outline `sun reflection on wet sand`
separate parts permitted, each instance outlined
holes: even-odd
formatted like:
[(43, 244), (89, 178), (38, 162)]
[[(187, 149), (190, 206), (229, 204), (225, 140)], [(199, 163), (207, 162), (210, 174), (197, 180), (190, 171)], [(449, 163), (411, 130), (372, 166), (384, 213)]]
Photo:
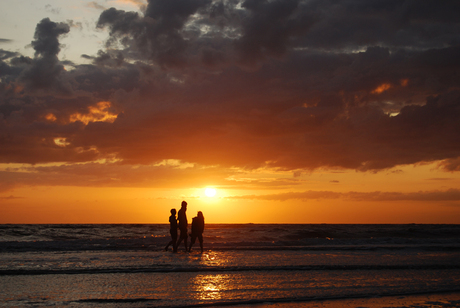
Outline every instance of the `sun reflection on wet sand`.
[(194, 277), (192, 285), (196, 294), (196, 299), (203, 300), (218, 300), (223, 299), (223, 296), (228, 288), (228, 275), (220, 274), (210, 274), (208, 275), (198, 275)]
[[(230, 278), (228, 274), (198, 274), (192, 280), (192, 288), (196, 295), (195, 299), (204, 301), (215, 300), (220, 300), (224, 299), (228, 290), (235, 289), (236, 286), (231, 285), (234, 280)], [(223, 266), (228, 263), (228, 260), (218, 252), (209, 251), (200, 255), (200, 262), (202, 265), (211, 267), (218, 266)]]
[[(227, 283), (228, 279), (227, 275), (219, 274), (213, 274), (201, 275), (201, 274), (194, 277), (192, 281), (192, 287), (194, 292), (196, 292), (196, 299), (205, 301), (222, 299), (222, 292), (228, 288)], [(200, 255), (200, 264), (207, 266), (216, 266), (223, 265), (224, 262), (219, 257), (217, 253), (213, 252), (208, 252)]]

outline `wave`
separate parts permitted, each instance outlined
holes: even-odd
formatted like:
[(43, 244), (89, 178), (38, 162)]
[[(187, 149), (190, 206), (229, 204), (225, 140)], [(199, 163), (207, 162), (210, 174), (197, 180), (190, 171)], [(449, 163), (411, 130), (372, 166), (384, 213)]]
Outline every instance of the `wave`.
[[(297, 303), (318, 302), (345, 300), (353, 300), (373, 298), (403, 297), (408, 296), (432, 295), (441, 294), (451, 294), (460, 293), (460, 288), (446, 288), (438, 290), (402, 292), (377, 292), (359, 293), (335, 296), (334, 295), (324, 296), (283, 297), (273, 298), (244, 299), (226, 300), (215, 300), (203, 303), (188, 304), (182, 303), (178, 305), (167, 303), (160, 299), (143, 297), (139, 298), (92, 298), (69, 301), (68, 304), (80, 303), (101, 304), (108, 304), (112, 303), (121, 304), (148, 303), (157, 304), (162, 307), (174, 308), (178, 307), (187, 308), (214, 307), (235, 306), (267, 304)], [(459, 301), (455, 301), (436, 302), (436, 307), (457, 307)]]
[[(344, 241), (338, 240), (316, 240), (306, 243), (277, 241), (241, 242), (225, 242), (216, 240), (212, 242), (205, 238), (205, 249), (215, 251), (255, 251), (259, 250), (272, 251), (278, 251), (282, 250), (291, 251), (382, 251), (386, 250), (390, 251), (407, 250), (432, 251), (460, 251), (460, 242), (458, 239), (450, 240), (438, 240), (437, 242), (422, 240), (398, 241), (389, 243), (372, 240), (348, 240)], [(7, 252), (49, 252), (54, 251), (58, 252), (93, 251), (162, 251), (169, 239), (165, 237), (158, 237), (156, 238), (139, 238), (125, 239), (125, 238), (102, 240), (76, 240), (54, 241), (35, 241), (31, 242), (15, 241), (10, 241), (0, 242), (0, 253)]]
[[(172, 308), (178, 307), (189, 308), (210, 307), (233, 306), (268, 304), (295, 303), (299, 303), (317, 301), (322, 301), (358, 299), (385, 297), (428, 295), (435, 294), (456, 293), (460, 292), (460, 288), (446, 288), (446, 289), (430, 291), (416, 292), (398, 292), (366, 293), (360, 293), (344, 296), (314, 296), (296, 297), (274, 298), (267, 298), (243, 300), (217, 301), (206, 303), (176, 306), (161, 306)], [(448, 303), (444, 304), (439, 302), (436, 303), (437, 307), (457, 307), (458, 301)]]
[(128, 298), (124, 299), (112, 298), (114, 299), (108, 298), (93, 298), (89, 299), (81, 299), (76, 301), (72, 301), (69, 303), (102, 303), (100, 304), (108, 303), (137, 303), (154, 301), (158, 301), (160, 299), (146, 298)]
[(398, 270), (456, 270), (460, 269), (460, 264), (425, 264), (423, 265), (321, 265), (299, 266), (219, 266), (187, 267), (130, 267), (94, 268), (53, 269), (17, 269), (7, 270), (9, 269), (0, 270), (0, 276), (42, 275), (59, 275), (98, 274), (116, 274), (120, 273), (124, 274), (155, 273), (172, 273), (195, 272), (205, 273), (224, 272), (262, 272), (285, 271), (355, 271), (364, 270), (369, 271)]
[[(240, 224), (236, 225), (222, 224), (208, 224), (204, 232), (205, 249), (220, 251), (233, 250), (293, 250), (316, 251), (334, 250), (338, 251), (385, 250), (456, 251), (460, 251), (460, 225), (347, 225), (311, 224), (299, 225), (255, 224)], [(5, 252), (86, 251), (124, 251), (128, 250), (149, 251), (160, 251), (169, 241), (169, 226), (165, 224), (135, 224), (131, 225), (116, 224), (112, 225), (0, 225), (0, 253)]]
[[(423, 224), (402, 224), (398, 225), (374, 224), (275, 224), (207, 224), (205, 230), (205, 236), (241, 241), (246, 240), (250, 241), (267, 239), (274, 240), (295, 241), (313, 239), (410, 239), (419, 239), (460, 238), (460, 225), (444, 224), (435, 225)], [(65, 224), (63, 225), (0, 225), (0, 241), (45, 241), (89, 239), (95, 240), (104, 239), (153, 237), (169, 237), (169, 225), (165, 224)]]

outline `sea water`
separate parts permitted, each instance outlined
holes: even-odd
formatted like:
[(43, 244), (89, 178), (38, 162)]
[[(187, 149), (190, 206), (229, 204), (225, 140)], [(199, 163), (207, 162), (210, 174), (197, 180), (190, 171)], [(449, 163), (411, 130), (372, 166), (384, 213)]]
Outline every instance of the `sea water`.
[(207, 224), (204, 233), (204, 254), (197, 243), (188, 254), (182, 245), (176, 254), (163, 248), (170, 241), (169, 226), (165, 224), (117, 224), (113, 225), (0, 225), (0, 307), (36, 307), (47, 306), (70, 307), (188, 307), (247, 305), (286, 303), (304, 303), (315, 300), (379, 297), (398, 295), (449, 293), (460, 293), (460, 225), (398, 225), (270, 224)]

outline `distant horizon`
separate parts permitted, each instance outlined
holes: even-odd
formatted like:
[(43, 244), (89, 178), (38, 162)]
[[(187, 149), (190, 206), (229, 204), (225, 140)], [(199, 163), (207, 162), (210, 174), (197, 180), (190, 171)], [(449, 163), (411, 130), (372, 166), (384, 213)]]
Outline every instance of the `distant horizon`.
[[(460, 225), (457, 223), (277, 223), (215, 223), (207, 223), (206, 221), (206, 225)], [(169, 226), (169, 223), (128, 223), (122, 222), (124, 223), (1, 223), (0, 225), (162, 225)]]

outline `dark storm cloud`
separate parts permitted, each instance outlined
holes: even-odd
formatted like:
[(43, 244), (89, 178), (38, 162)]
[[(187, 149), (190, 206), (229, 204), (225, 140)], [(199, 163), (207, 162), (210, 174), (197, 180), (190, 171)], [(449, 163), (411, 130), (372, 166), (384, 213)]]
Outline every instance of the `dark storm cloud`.
[(25, 84), (28, 89), (35, 91), (50, 91), (64, 95), (70, 95), (72, 92), (72, 87), (63, 75), (64, 67), (60, 62), (57, 56), (60, 50), (59, 36), (66, 34), (70, 31), (69, 25), (64, 23), (58, 23), (52, 22), (49, 18), (45, 18), (37, 25), (33, 40), (31, 44), (35, 51), (35, 56), (31, 66), (24, 71), (21, 77), (21, 81)]
[(269, 1), (247, 0), (242, 3), (242, 7), (248, 10), (249, 14), (243, 19), (242, 36), (236, 42), (237, 49), (239, 50), (242, 62), (248, 64), (252, 64), (265, 57), (266, 55), (274, 57), (280, 57), (285, 54), (289, 45), (289, 40), (300, 36), (306, 33), (308, 29), (314, 22), (315, 16), (308, 12), (307, 8), (303, 6), (299, 0), (287, 0)]
[(136, 13), (119, 10), (111, 8), (103, 12), (100, 17), (98, 23), (98, 27), (109, 26), (111, 35), (115, 38), (122, 38), (122, 42), (126, 45), (132, 44), (137, 48), (145, 55), (164, 66), (174, 67), (184, 65), (183, 55), (188, 44), (186, 34), (182, 32), (185, 23), (189, 17), (202, 7), (211, 3), (211, 0), (181, 0), (175, 1), (151, 0), (146, 8), (144, 17)]
[(98, 65), (100, 65), (113, 66), (118, 67), (122, 65), (124, 61), (124, 57), (122, 53), (121, 52), (115, 53), (117, 54), (112, 54), (101, 51), (98, 51), (98, 56), (94, 59), (94, 63)]
[(229, 59), (238, 60), (245, 65), (252, 65), (267, 56), (278, 58), (285, 54), (291, 38), (304, 34), (313, 23), (315, 17), (311, 14), (306, 6), (301, 4), (299, 0), (257, 1), (243, 1), (241, 10), (237, 8), (238, 1), (183, 0), (177, 1), (151, 0), (148, 5), (143, 16), (133, 12), (127, 12), (111, 8), (102, 13), (98, 22), (98, 27), (109, 27), (112, 39), (108, 41), (109, 44), (119, 40), (129, 48), (134, 48), (161, 66), (172, 67), (182, 67), (197, 61), (196, 58), (201, 58), (203, 63), (213, 67), (216, 63), (225, 62)]
[(249, 168), (269, 166), (283, 170), (315, 169), (325, 167), (375, 171), (399, 165), (438, 161), (442, 169), (459, 171), (460, 143), (460, 51), (459, 6), (456, 1), (306, 1), (288, 0), (260, 1), (151, 0), (142, 12), (127, 12), (112, 8), (102, 11), (97, 26), (109, 30), (108, 48), (97, 53), (83, 55), (91, 64), (74, 66), (67, 72), (58, 57), (60, 47), (59, 38), (69, 32), (68, 25), (44, 19), (38, 24), (32, 45), (37, 53), (33, 59), (5, 51), (0, 52), (0, 161), (37, 163), (62, 161), (79, 162), (105, 158), (118, 159), (125, 164), (151, 164), (169, 158), (206, 165)]
[(60, 44), (58, 38), (61, 35), (68, 33), (70, 29), (69, 25), (64, 23), (58, 23), (52, 22), (49, 18), (45, 18), (37, 25), (34, 36), (35, 41), (32, 41), (32, 45), (35, 50), (35, 56), (50, 57), (57, 56), (60, 50)]
[(302, 44), (307, 47), (328, 48), (355, 48), (372, 45), (382, 45), (398, 47), (419, 48), (431, 48), (449, 44), (458, 44), (458, 37), (459, 23), (456, 17), (460, 9), (457, 1), (422, 1), (382, 1), (378, 0), (372, 1), (318, 1), (308, 1), (307, 8), (313, 11), (318, 17), (318, 21), (302, 39)]
[(99, 27), (109, 27), (112, 35), (112, 42), (119, 39), (129, 48), (134, 48), (161, 65), (171, 66), (191, 65), (197, 55), (201, 55), (203, 61), (230, 60), (251, 66), (268, 57), (280, 58), (293, 48), (302, 49), (319, 49), (325, 51), (357, 50), (375, 45), (386, 46), (391, 48), (424, 49), (445, 47), (460, 44), (459, 36), (460, 25), (456, 17), (460, 9), (457, 1), (379, 1), (348, 1), (344, 2), (326, 1), (277, 0), (213, 1), (197, 0), (177, 1), (151, 0), (143, 15), (111, 8), (102, 13), (98, 23)]

